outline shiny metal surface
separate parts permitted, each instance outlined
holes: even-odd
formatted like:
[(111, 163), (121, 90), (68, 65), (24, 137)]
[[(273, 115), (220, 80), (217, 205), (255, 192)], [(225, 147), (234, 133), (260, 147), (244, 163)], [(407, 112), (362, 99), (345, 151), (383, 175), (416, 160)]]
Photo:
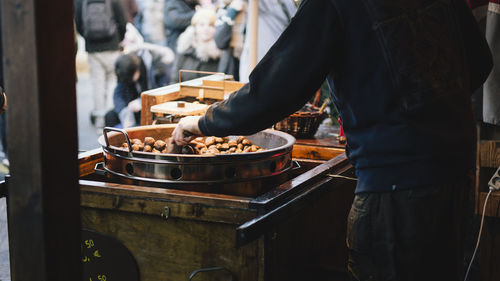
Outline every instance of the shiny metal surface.
[(295, 140), (292, 136), (282, 132), (273, 130), (265, 130), (247, 137), (252, 143), (266, 149), (265, 151), (250, 153), (215, 155), (156, 154), (135, 151), (131, 152), (127, 149), (121, 148), (121, 144), (135, 138), (142, 139), (147, 136), (157, 139), (169, 138), (176, 125), (171, 123), (166, 125), (144, 126), (126, 129), (121, 132), (107, 132), (97, 140), (102, 145), (105, 158), (104, 169), (113, 175), (127, 179), (158, 183), (184, 183), (188, 184), (199, 183), (226, 183), (259, 179), (281, 174), (291, 169), (292, 165), (291, 151)]

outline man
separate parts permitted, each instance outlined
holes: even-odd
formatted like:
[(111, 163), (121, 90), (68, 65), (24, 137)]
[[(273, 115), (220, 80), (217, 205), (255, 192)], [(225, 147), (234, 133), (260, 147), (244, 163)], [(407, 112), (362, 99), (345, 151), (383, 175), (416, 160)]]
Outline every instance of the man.
[(91, 116), (91, 122), (99, 129), (104, 128), (104, 117), (107, 111), (113, 108), (113, 91), (116, 84), (116, 77), (114, 71), (114, 64), (117, 58), (120, 54), (120, 43), (123, 39), (125, 34), (127, 20), (121, 0), (75, 0), (75, 21), (77, 30), (85, 39), (85, 48), (88, 53), (89, 69), (93, 92), (94, 106)]
[(475, 131), (470, 98), (471, 93), (484, 82), (492, 66), (489, 49), (464, 1), (410, 0), (405, 1), (389, 0), (305, 0), (283, 34), (250, 75), (250, 82), (223, 102), (211, 106), (203, 117), (182, 118), (172, 137), (178, 145), (184, 144), (190, 139), (184, 137), (184, 130), (199, 135), (230, 135), (251, 134), (268, 127), (300, 108), (327, 77), (333, 93), (332, 97), (339, 111), (347, 138), (346, 152), (356, 171), (358, 179), (355, 198), (349, 215), (347, 242), (349, 250), (348, 269), (353, 280), (462, 280), (462, 220), (469, 183), (468, 175), (473, 167)]

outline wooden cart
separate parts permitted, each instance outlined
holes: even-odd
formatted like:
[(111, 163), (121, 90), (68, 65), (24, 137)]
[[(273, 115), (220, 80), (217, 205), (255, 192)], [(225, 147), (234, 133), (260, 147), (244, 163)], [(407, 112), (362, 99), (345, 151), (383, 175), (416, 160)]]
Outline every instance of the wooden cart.
[(113, 182), (94, 173), (94, 165), (102, 160), (102, 154), (99, 149), (80, 155), (80, 178), (82, 227), (115, 238), (129, 250), (137, 262), (141, 280), (188, 280), (193, 273), (195, 280), (345, 280), (347, 255), (345, 241), (346, 218), (352, 201), (355, 182), (348, 178), (354, 175), (344, 153), (307, 171), (296, 171), (289, 176), (290, 180), (277, 184), (267, 192), (253, 198), (175, 189), (130, 185)]

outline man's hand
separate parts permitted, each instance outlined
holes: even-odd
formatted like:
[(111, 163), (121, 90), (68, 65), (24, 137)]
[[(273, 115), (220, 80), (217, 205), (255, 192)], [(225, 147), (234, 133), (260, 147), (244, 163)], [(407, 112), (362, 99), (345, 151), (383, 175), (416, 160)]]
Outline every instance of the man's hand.
[(182, 146), (186, 145), (192, 140), (194, 136), (198, 136), (203, 135), (200, 130), (198, 126), (198, 122), (201, 116), (188, 116), (181, 119), (180, 120), (177, 126), (173, 131), (171, 140), (173, 140), (177, 145)]

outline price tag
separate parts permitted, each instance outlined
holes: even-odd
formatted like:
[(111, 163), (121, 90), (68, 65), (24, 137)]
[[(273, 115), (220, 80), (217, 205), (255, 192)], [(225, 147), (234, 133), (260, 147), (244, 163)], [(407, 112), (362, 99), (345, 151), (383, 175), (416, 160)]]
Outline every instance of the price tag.
[(136, 260), (130, 252), (121, 242), (114, 238), (91, 230), (82, 230), (81, 257), (81, 261), (83, 265), (83, 281), (112, 281), (116, 280), (125, 281), (140, 281), (140, 276)]

